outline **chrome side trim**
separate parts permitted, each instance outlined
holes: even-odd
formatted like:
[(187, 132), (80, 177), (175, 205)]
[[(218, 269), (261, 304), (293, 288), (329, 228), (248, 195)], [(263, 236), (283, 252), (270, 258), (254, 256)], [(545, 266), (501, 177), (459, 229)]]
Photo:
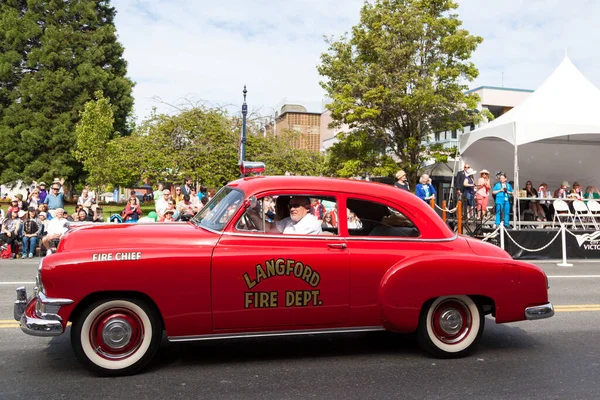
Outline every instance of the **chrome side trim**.
[(553, 305), (550, 303), (546, 303), (548, 304), (538, 306), (528, 307), (525, 310), (525, 316), (527, 320), (535, 320), (548, 318), (553, 317), (554, 313)]
[(348, 242), (357, 241), (364, 241), (379, 242), (383, 241), (402, 242), (448, 242), (456, 240), (459, 236), (456, 234), (450, 238), (430, 239), (403, 237), (381, 237), (359, 236), (320, 235), (309, 235), (267, 234), (255, 232), (256, 233), (228, 232), (223, 232), (222, 236), (236, 236), (257, 238), (298, 239), (325, 240), (350, 241)]
[(239, 232), (223, 232), (222, 236), (231, 236), (236, 237), (236, 236), (256, 238), (270, 238), (283, 239), (281, 238), (290, 239), (300, 239), (323, 240), (335, 240), (342, 241), (346, 239), (338, 235), (306, 235), (274, 234), (268, 234), (260, 232), (248, 233)]
[(191, 336), (182, 336), (168, 337), (167, 339), (171, 342), (200, 341), (205, 340), (237, 339), (242, 338), (269, 337), (278, 336), (295, 336), (304, 335), (327, 334), (352, 333), (376, 331), (382, 331), (386, 329), (380, 326), (379, 326), (374, 326), (370, 327), (344, 328), (331, 328), (311, 330), (299, 330), (277, 331), (253, 332), (234, 334), (215, 334)]
[(453, 236), (448, 238), (444, 238), (426, 239), (418, 237), (414, 238), (408, 237), (381, 237), (359, 236), (350, 236), (344, 238), (349, 242), (356, 241), (373, 241), (377, 242), (382, 241), (408, 242), (448, 242), (456, 240), (458, 237), (457, 233)]

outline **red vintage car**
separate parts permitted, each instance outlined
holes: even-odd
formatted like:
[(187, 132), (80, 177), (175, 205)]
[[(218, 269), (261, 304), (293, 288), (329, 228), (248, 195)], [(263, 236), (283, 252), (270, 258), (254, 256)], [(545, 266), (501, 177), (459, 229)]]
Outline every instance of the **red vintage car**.
[(171, 342), (265, 336), (385, 330), (416, 333), (421, 346), (436, 357), (462, 357), (472, 350), (484, 328), (485, 315), (492, 315), (497, 323), (552, 317), (554, 310), (548, 299), (548, 282), (545, 273), (537, 266), (514, 260), (499, 247), (455, 234), (427, 204), (409, 192), (387, 185), (362, 181), (308, 177), (258, 177), (239, 179), (222, 188), (203, 210), (188, 223), (156, 224), (122, 224), (80, 227), (64, 235), (56, 253), (41, 260), (33, 297), (27, 301), (24, 287), (17, 289), (15, 315), (25, 333), (38, 336), (60, 336), (71, 321), (71, 341), (75, 354), (89, 370), (102, 375), (133, 374), (148, 364), (157, 351), (164, 331)]

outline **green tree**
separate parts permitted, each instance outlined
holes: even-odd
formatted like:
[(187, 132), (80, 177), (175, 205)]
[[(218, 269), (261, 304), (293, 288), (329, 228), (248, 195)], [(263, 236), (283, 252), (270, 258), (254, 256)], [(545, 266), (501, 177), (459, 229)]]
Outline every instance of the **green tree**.
[[(327, 107), (331, 112), (334, 127), (347, 124), (352, 132), (344, 137), (346, 142), (334, 149), (334, 163), (339, 166), (343, 160), (352, 164), (339, 170), (345, 175), (359, 170), (387, 166), (391, 155), (408, 173), (414, 185), (419, 167), (439, 149), (428, 149), (424, 143), (433, 132), (460, 128), (478, 116), (469, 112), (477, 107), (478, 95), (464, 93), (469, 88), (463, 83), (471, 81), (478, 75), (478, 69), (468, 60), (482, 39), (461, 28), (461, 22), (452, 11), (458, 7), (453, 0), (377, 0), (372, 3), (366, 1), (361, 11), (360, 23), (352, 28), (352, 33), (337, 40), (328, 39), (328, 53), (322, 54), (318, 71), (325, 79), (321, 84), (333, 101)], [(359, 161), (354, 157), (367, 155), (366, 161)], [(379, 149), (374, 148), (374, 143), (382, 145)], [(367, 167), (360, 163), (371, 163)]]
[[(130, 186), (141, 181), (182, 183), (184, 177), (188, 176), (208, 187), (218, 188), (230, 181), (237, 179), (240, 175), (238, 162), (241, 124), (239, 116), (230, 116), (226, 111), (217, 108), (193, 107), (172, 115), (154, 113), (137, 127), (130, 136), (116, 138), (107, 142), (105, 148), (105, 164), (103, 168), (105, 181), (124, 186)], [(268, 175), (282, 175), (287, 171), (302, 175), (318, 175), (322, 173), (322, 155), (311, 151), (294, 149), (292, 145), (298, 133), (289, 132), (277, 137), (271, 136), (264, 137), (256, 124), (249, 123), (247, 138), (247, 160), (266, 162)], [(96, 110), (95, 106), (90, 105), (90, 110)]]
[(110, 0), (81, 0), (59, 1), (35, 0), (5, 0), (0, 3), (0, 144), (0, 182), (13, 182), (19, 179), (51, 181), (53, 177), (62, 176), (72, 181), (85, 179), (81, 163), (76, 160), (73, 151), (76, 144), (75, 126), (85, 105), (97, 90), (101, 90), (112, 106), (115, 134), (128, 134), (128, 120), (133, 104), (131, 93), (133, 84), (126, 76), (126, 63), (123, 58), (123, 48), (116, 38), (114, 23), (115, 10), (110, 5)]
[(102, 92), (98, 91), (96, 94), (96, 100), (87, 102), (81, 115), (81, 119), (76, 126), (76, 145), (74, 153), (76, 159), (83, 163), (83, 169), (88, 173), (87, 182), (92, 185), (97, 186), (109, 183), (106, 172), (108, 155), (107, 150), (107, 144), (113, 133), (114, 115), (109, 100), (103, 97)]

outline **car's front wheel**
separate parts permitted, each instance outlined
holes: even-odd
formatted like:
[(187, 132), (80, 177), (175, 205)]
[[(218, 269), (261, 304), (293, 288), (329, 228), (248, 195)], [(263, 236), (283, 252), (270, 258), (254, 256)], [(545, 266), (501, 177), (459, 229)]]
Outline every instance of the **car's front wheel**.
[(83, 365), (96, 374), (107, 376), (129, 375), (137, 372), (147, 365), (156, 353), (162, 338), (162, 327), (160, 317), (156, 309), (144, 301), (137, 299), (105, 299), (94, 302), (87, 307), (72, 324), (71, 333), (71, 343), (76, 355)]
[(474, 348), (483, 331), (485, 319), (480, 307), (468, 296), (459, 295), (439, 297), (425, 305), (421, 313), (417, 334), (419, 343), (426, 351), (439, 358), (453, 358), (465, 356)]

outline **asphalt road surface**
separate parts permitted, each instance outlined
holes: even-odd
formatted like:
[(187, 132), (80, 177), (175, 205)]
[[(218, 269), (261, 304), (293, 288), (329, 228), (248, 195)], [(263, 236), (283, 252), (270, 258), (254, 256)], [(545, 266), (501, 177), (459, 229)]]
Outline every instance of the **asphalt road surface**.
[(577, 263), (571, 268), (559, 267), (554, 263), (539, 264), (549, 275), (551, 300), (556, 307), (556, 315), (551, 319), (498, 325), (488, 317), (483, 337), (477, 350), (471, 357), (455, 360), (439, 360), (429, 357), (419, 349), (413, 336), (382, 332), (370, 333), (201, 342), (172, 344), (165, 341), (151, 366), (138, 375), (121, 378), (99, 378), (91, 375), (78, 364), (70, 347), (69, 333), (53, 338), (38, 338), (23, 334), (12, 317), (15, 288), (24, 282), (30, 294), (39, 259), (29, 260), (0, 260), (0, 399), (330, 399), (596, 399), (600, 398), (600, 263)]

